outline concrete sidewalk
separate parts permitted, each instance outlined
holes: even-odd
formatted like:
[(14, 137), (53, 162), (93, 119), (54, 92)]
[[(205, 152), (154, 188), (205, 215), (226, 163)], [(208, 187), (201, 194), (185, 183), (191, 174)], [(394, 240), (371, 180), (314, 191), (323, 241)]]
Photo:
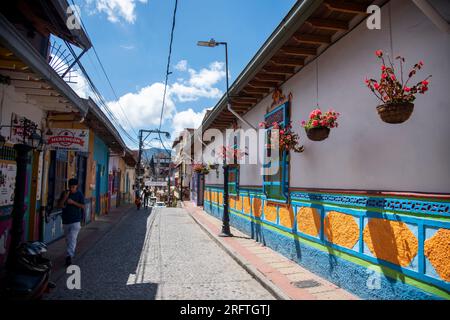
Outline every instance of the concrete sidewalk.
[[(110, 231), (125, 217), (136, 210), (134, 205), (125, 205), (118, 208), (114, 208), (106, 215), (97, 216), (95, 221), (93, 221), (82, 227), (79, 233), (75, 259), (72, 261), (76, 264), (77, 260), (81, 258), (90, 248)], [(66, 244), (64, 237), (48, 245), (48, 251), (45, 256), (50, 259), (53, 264), (51, 280), (55, 282), (65, 274), (66, 269), (65, 265), (66, 251)]]
[(221, 232), (222, 221), (208, 214), (200, 207), (196, 207), (190, 202), (184, 201), (183, 206), (195, 221), (244, 268), (279, 299), (306, 300), (358, 300), (358, 298), (343, 289), (316, 275), (301, 266), (269, 248), (262, 245), (236, 229), (231, 227), (234, 237), (224, 238), (216, 236)]

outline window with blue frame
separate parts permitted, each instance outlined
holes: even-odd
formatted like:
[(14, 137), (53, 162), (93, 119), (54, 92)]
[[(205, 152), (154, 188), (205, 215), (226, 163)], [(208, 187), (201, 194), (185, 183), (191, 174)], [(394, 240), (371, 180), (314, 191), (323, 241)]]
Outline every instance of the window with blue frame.
[(289, 123), (289, 115), (290, 101), (287, 101), (266, 114), (265, 117), (266, 128), (265, 143), (266, 149), (264, 155), (264, 159), (263, 168), (272, 168), (275, 166), (279, 166), (276, 174), (268, 174), (263, 176), (263, 190), (267, 200), (282, 203), (287, 203), (289, 199), (289, 153), (285, 150), (280, 150), (279, 161), (276, 161), (271, 158), (273, 150), (271, 148), (271, 135), (274, 123), (277, 123), (281, 127), (283, 127)]
[[(232, 196), (238, 196), (239, 194), (239, 174), (240, 172), (239, 167), (238, 160), (235, 155), (234, 161), (234, 165), (229, 166), (228, 173), (228, 187), (229, 195)], [(235, 134), (233, 138), (233, 147), (236, 151), (238, 148), (239, 134)]]

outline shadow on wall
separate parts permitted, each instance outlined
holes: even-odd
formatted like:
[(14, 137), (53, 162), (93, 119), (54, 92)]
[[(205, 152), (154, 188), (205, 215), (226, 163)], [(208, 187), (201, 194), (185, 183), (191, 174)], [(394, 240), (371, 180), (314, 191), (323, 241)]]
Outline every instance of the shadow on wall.
[(57, 283), (57, 289), (44, 298), (51, 300), (67, 299), (72, 300), (78, 299), (85, 300), (120, 300), (124, 299), (139, 300), (152, 300), (156, 299), (158, 284), (150, 281), (155, 279), (155, 273), (160, 273), (149, 265), (150, 260), (148, 255), (151, 254), (150, 245), (150, 237), (153, 217), (150, 210), (142, 210), (134, 212), (120, 223), (117, 228), (104, 237), (78, 261), (81, 272), (81, 290), (68, 290), (66, 284), (67, 276), (63, 276)]
[[(260, 242), (264, 245), (266, 245), (266, 242), (264, 237), (263, 228), (261, 224), (253, 222), (253, 220), (251, 220), (251, 238), (258, 242)], [(252, 211), (254, 216), (257, 220), (261, 219), (263, 210), (262, 204), (262, 200), (259, 198), (254, 197), (252, 203)]]
[[(398, 221), (392, 221), (374, 217), (369, 213), (369, 218), (367, 224), (364, 229), (363, 236), (364, 243), (379, 262), (389, 262), (395, 265), (403, 267), (408, 267), (416, 256), (418, 251), (418, 240), (405, 223)], [(392, 273), (388, 272), (386, 268), (381, 267), (383, 274), (393, 281), (399, 280), (405, 282), (405, 277), (402, 273), (397, 273), (397, 278), (392, 280)], [(367, 204), (377, 201), (385, 202), (385, 198), (381, 199), (369, 198)]]

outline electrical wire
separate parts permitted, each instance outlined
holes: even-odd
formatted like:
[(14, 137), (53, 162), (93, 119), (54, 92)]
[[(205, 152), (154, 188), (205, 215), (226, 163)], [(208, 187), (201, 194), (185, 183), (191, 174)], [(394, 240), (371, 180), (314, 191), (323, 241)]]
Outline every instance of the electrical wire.
[[(91, 43), (93, 51), (105, 77), (111, 89), (120, 109), (125, 117), (125, 119), (128, 123), (129, 126), (132, 130), (137, 137), (138, 135), (136, 131), (131, 122), (124, 111), (124, 110), (117, 95), (115, 90), (103, 65), (93, 43)], [(86, 28), (80, 16), (78, 16), (79, 19), (82, 27), (87, 36), (90, 38)], [(71, 0), (72, 4), (75, 6), (74, 0)], [(122, 127), (123, 131), (126, 131), (123, 129)], [(136, 143), (136, 141), (133, 142)]]
[[(165, 85), (164, 89), (162, 106), (161, 111), (160, 119), (159, 130), (161, 130), (163, 115), (165, 104), (166, 95), (168, 83), (168, 79), (170, 72), (169, 72), (171, 57), (172, 52), (172, 48), (174, 33), (176, 21), (176, 14), (177, 10), (178, 0), (175, 0), (175, 4), (173, 13), (172, 24), (170, 40), (169, 48), (169, 52), (167, 62), (166, 74), (165, 79)], [(159, 135), (161, 142), (162, 142), (160, 134)]]

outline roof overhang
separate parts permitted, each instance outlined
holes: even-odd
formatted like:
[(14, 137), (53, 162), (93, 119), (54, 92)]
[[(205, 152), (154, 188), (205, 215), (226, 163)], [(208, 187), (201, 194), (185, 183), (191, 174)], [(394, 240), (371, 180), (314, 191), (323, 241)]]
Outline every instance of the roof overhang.
[(11, 84), (15, 87), (17, 91), (25, 94), (28, 100), (36, 101), (43, 110), (55, 110), (65, 112), (73, 111), (78, 112), (83, 116), (87, 113), (88, 107), (78, 95), (73, 90), (55, 71), (39, 53), (15, 28), (1, 13), (0, 15), (0, 74), (7, 76), (11, 79)]
[[(366, 8), (372, 4), (382, 5), (389, 0), (380, 0), (376, 1), (370, 0), (305, 0), (297, 2), (230, 87), (231, 105), (233, 110), (240, 115), (245, 114), (263, 99), (288, 80), (351, 30), (367, 17)], [(227, 108), (226, 93), (219, 101), (211, 112), (207, 114), (202, 124), (202, 129), (200, 133), (209, 128), (227, 129), (237, 119)]]

